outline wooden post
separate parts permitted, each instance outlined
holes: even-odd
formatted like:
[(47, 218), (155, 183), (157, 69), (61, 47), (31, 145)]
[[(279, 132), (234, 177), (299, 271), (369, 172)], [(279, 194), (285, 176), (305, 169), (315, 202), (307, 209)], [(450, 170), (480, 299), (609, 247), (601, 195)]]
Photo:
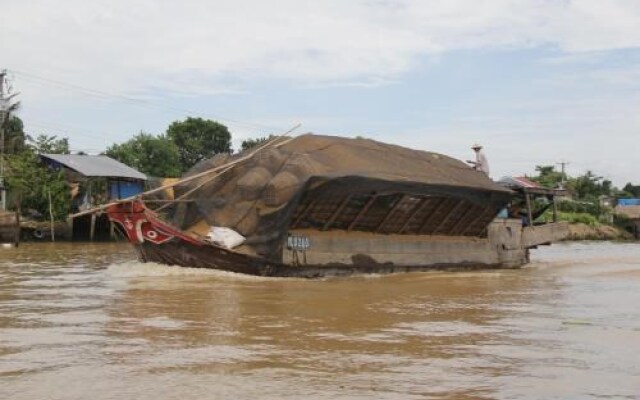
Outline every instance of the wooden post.
[(115, 226), (113, 222), (111, 221), (109, 221), (110, 233), (110, 239), (113, 240), (111, 241), (116, 240), (115, 233)]
[(51, 192), (49, 188), (48, 192), (49, 208), (50, 219), (50, 223), (51, 241), (55, 243), (55, 237), (54, 218), (52, 206), (52, 201)]
[(532, 214), (532, 210), (531, 199), (530, 194), (527, 192), (525, 192), (525, 196), (527, 209), (528, 225), (531, 226), (533, 226)]
[(21, 230), (20, 219), (20, 213), (18, 212), (16, 212), (16, 225), (14, 241), (14, 247), (18, 247), (19, 246)]
[(67, 230), (69, 237), (69, 239), (73, 241), (74, 235), (74, 218), (69, 214), (66, 221), (67, 225)]
[(95, 214), (91, 214), (90, 233), (90, 241), (93, 242), (94, 240), (95, 231), (96, 219), (96, 214), (94, 213)]
[(553, 198), (552, 196), (553, 208), (553, 222), (557, 222), (558, 221), (557, 204), (555, 196)]

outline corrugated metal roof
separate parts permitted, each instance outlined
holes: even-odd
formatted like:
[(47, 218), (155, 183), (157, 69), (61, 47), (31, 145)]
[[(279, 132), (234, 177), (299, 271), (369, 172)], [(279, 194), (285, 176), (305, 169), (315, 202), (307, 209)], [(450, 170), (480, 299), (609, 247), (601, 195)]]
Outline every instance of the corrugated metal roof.
[(502, 178), (499, 182), (511, 187), (532, 188), (542, 188), (538, 183), (532, 181), (525, 177), (511, 177), (507, 176)]
[(640, 206), (640, 199), (632, 198), (626, 198), (624, 199), (618, 199), (618, 205), (623, 206)]
[(41, 157), (54, 161), (76, 171), (85, 176), (90, 177), (104, 177), (123, 178), (145, 180), (147, 179), (146, 175), (126, 165), (107, 156), (81, 155), (42, 154)]

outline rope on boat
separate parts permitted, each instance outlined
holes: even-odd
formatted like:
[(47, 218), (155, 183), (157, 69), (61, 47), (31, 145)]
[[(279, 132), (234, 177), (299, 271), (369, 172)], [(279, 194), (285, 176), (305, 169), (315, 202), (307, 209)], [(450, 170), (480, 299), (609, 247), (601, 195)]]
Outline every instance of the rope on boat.
[[(130, 202), (137, 199), (169, 189), (174, 187), (217, 172), (222, 171), (199, 185), (195, 189), (202, 187), (205, 184), (220, 176), (234, 166), (242, 162), (249, 160), (262, 150), (270, 146), (279, 147), (293, 140), (293, 137), (287, 137), (288, 135), (301, 126), (300, 122), (286, 132), (279, 136), (274, 137), (245, 156), (239, 158), (222, 165), (166, 185), (161, 186), (128, 198), (122, 199), (71, 215), (70, 217), (74, 218), (103, 211), (108, 208), (115, 205)], [(196, 190), (192, 190), (180, 196), (177, 201)], [(164, 204), (162, 208), (166, 207), (169, 204)]]

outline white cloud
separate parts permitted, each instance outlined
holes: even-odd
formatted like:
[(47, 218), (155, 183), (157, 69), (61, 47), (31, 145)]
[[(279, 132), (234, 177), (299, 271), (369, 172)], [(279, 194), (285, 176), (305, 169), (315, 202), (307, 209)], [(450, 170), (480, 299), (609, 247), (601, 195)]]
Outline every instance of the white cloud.
[[(535, 86), (553, 87), (530, 99), (504, 97), (497, 100), (497, 112), (488, 116), (486, 110), (462, 110), (438, 127), (422, 120), (407, 135), (379, 136), (383, 140), (436, 150), (464, 158), (469, 144), (478, 140), (487, 144), (496, 173), (529, 173), (536, 164), (570, 158), (577, 174), (590, 165), (600, 173), (614, 174), (620, 184), (635, 179), (633, 166), (638, 163), (634, 148), (640, 123), (637, 116), (638, 60), (612, 60), (609, 50), (640, 47), (640, 1), (628, 0), (278, 0), (192, 0), (176, 1), (2, 0), (0, 19), (0, 66), (63, 82), (156, 103), (179, 104), (199, 109), (198, 96), (216, 94), (248, 95), (254, 85), (281, 83), (290, 89), (292, 83), (302, 89), (343, 86), (369, 88), (395, 84), (409, 71), (430, 66), (428, 62), (454, 50), (511, 49), (541, 47), (558, 49), (553, 59), (541, 60), (540, 69), (556, 68), (557, 73), (539, 76)], [(24, 74), (16, 76), (16, 85), (21, 89), (27, 126), (37, 124), (73, 134), (82, 146), (99, 147), (144, 129), (160, 133), (168, 122), (185, 114), (138, 107), (115, 106), (118, 102), (95, 93), (91, 102)], [(261, 123), (285, 127), (298, 119), (306, 123), (304, 129), (350, 126), (363, 135), (360, 121), (349, 121), (343, 116), (326, 123), (333, 111), (328, 103), (324, 113), (288, 117), (299, 111), (283, 109), (266, 112), (247, 100), (233, 102), (235, 109), (213, 110)], [(245, 124), (231, 124), (236, 141), (271, 131)], [(382, 128), (389, 128), (388, 115), (365, 116)], [(524, 146), (521, 140), (542, 133), (547, 136), (534, 138)]]
[(76, 0), (53, 2), (46, 0), (4, 1), (0, 25), (0, 54), (9, 67), (117, 92), (142, 90), (155, 87), (183, 92), (204, 93), (243, 89), (228, 82), (256, 78), (284, 78), (308, 84), (364, 82), (392, 80), (416, 65), (418, 57), (462, 48), (515, 47), (545, 45), (555, 46), (567, 52), (584, 52), (640, 46), (640, 2), (630, 1), (475, 0), (417, 1), (404, 0), (314, 1), (286, 0), (277, 1), (134, 1), (114, 0), (107, 2)]

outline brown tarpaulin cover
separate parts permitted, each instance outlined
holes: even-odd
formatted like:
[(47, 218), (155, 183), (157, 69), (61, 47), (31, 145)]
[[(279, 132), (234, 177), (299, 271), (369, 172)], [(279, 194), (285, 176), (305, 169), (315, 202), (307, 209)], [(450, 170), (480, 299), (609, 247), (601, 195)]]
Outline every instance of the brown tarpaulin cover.
[[(341, 196), (345, 193), (398, 192), (463, 197), (477, 203), (493, 202), (498, 209), (509, 199), (510, 191), (495, 183), (484, 174), (474, 170), (461, 161), (436, 153), (411, 149), (366, 139), (305, 134), (289, 140), (282, 139), (274, 145), (261, 150), (253, 157), (236, 165), (216, 177), (206, 176), (175, 187), (175, 198), (190, 201), (177, 203), (168, 209), (168, 218), (177, 226), (198, 235), (206, 234), (209, 225), (230, 227), (249, 239), (239, 250), (269, 258), (278, 257), (280, 247), (292, 217), (302, 198), (312, 195), (328, 199), (333, 196)], [(226, 163), (243, 155), (222, 154), (200, 163), (187, 173), (186, 177)]]

